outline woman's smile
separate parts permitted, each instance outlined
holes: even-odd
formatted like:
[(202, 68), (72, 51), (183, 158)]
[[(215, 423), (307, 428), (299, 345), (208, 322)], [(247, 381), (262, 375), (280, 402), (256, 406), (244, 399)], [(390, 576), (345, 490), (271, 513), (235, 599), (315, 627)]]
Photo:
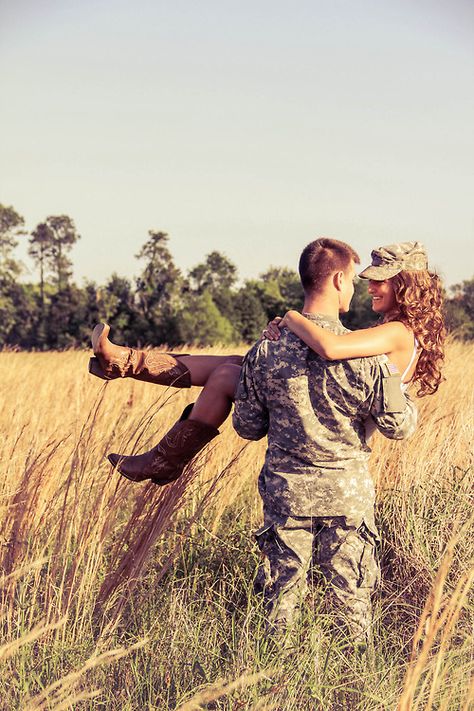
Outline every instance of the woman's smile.
[(372, 307), (373, 311), (384, 313), (392, 309), (395, 305), (395, 295), (390, 280), (385, 280), (381, 281), (369, 280), (368, 292), (372, 298)]

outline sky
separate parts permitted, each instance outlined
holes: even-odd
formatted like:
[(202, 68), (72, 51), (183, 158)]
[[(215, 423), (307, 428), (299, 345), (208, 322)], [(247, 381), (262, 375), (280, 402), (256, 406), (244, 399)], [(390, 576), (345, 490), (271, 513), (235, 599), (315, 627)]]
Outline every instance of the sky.
[[(400, 241), (420, 240), (426, 245), (431, 265), (450, 285), (474, 276), (474, 134), (474, 4), (469, 0), (202, 0), (137, 0), (133, 3), (119, 0), (0, 0), (1, 109), (0, 114), (0, 203), (13, 206), (24, 218), (28, 231), (49, 215), (68, 214), (82, 236), (72, 252), (75, 280), (92, 279), (102, 284), (113, 272), (132, 277), (141, 269), (135, 257), (150, 229), (168, 232), (174, 261), (185, 273), (216, 249), (237, 265), (241, 280), (258, 276), (271, 265), (295, 268), (303, 246), (321, 235), (348, 241), (368, 264), (372, 248)], [(24, 237), (17, 254), (29, 265)]]

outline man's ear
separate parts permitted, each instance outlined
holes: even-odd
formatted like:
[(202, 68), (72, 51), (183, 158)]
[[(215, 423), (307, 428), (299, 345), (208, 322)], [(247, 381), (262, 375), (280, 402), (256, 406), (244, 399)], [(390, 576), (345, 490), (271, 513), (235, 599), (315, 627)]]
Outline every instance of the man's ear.
[(342, 270), (337, 272), (333, 275), (333, 283), (337, 291), (341, 291), (343, 287), (345, 276), (343, 271)]

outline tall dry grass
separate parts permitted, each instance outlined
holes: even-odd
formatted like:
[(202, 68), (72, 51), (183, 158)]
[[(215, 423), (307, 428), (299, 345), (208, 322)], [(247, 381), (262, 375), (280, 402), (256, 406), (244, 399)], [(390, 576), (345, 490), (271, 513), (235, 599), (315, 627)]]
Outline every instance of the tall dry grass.
[(185, 405), (196, 397), (198, 390), (170, 390), (130, 380), (105, 384), (87, 375), (87, 354), (76, 352), (57, 354), (0, 353), (0, 374), (2, 378), (0, 510), (1, 581), (0, 702), (5, 709), (46, 708), (168, 709), (210, 707), (218, 709), (256, 708), (309, 709), (467, 709), (474, 703), (472, 630), (474, 606), (472, 596), (474, 389), (473, 347), (453, 342), (448, 351), (445, 382), (437, 395), (420, 401), (420, 427), (412, 439), (402, 444), (376, 437), (371, 465), (378, 489), (378, 519), (383, 535), (382, 555), (383, 581), (376, 605), (374, 654), (366, 661), (348, 658), (330, 635), (330, 621), (321, 604), (323, 592), (316, 586), (309, 596), (296, 635), (297, 650), (276, 659), (261, 641), (263, 611), (251, 588), (258, 562), (251, 536), (262, 516), (255, 483), (264, 455), (265, 442), (245, 444), (226, 423), (220, 436), (176, 484), (162, 488), (122, 480), (109, 469), (106, 451), (144, 451), (171, 426)]

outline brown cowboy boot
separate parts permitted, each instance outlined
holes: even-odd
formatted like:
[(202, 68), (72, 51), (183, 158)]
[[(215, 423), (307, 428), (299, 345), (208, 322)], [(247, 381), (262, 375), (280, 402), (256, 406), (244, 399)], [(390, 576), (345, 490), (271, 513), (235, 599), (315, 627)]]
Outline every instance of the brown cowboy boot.
[(139, 482), (149, 479), (157, 485), (164, 485), (178, 479), (186, 464), (214, 438), (219, 434), (219, 430), (212, 426), (197, 420), (189, 420), (188, 417), (193, 407), (193, 403), (185, 408), (180, 418), (156, 446), (144, 454), (132, 456), (124, 456), (113, 453), (108, 455), (109, 462), (125, 477), (135, 482)]
[(145, 351), (116, 345), (107, 340), (110, 328), (106, 323), (97, 324), (92, 333), (92, 347), (96, 357), (89, 359), (89, 373), (106, 380), (129, 377), (162, 385), (186, 388), (191, 386), (191, 378), (188, 368), (173, 355), (155, 350)]

